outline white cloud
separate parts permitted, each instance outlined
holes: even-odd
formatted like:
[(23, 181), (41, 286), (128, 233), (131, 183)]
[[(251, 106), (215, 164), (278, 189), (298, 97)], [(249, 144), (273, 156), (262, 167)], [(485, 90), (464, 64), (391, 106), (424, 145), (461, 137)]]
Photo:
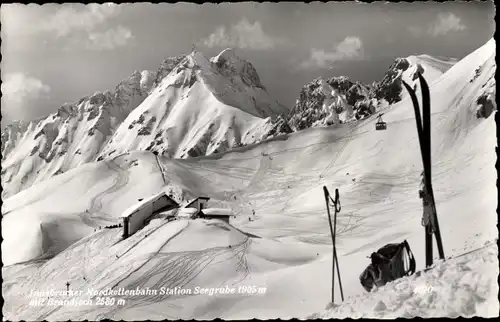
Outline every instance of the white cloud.
[(284, 39), (273, 37), (265, 33), (260, 22), (256, 21), (252, 24), (245, 18), (228, 29), (223, 26), (217, 28), (212, 34), (202, 41), (203, 44), (208, 47), (233, 47), (253, 49), (258, 50), (262, 50), (274, 48), (275, 46), (284, 42)]
[(22, 114), (21, 110), (27, 106), (25, 106), (27, 102), (42, 98), (50, 92), (51, 88), (40, 80), (22, 73), (17, 72), (15, 73), (8, 73), (3, 78), (3, 82), (1, 86), (3, 106), (2, 107), (2, 112), (6, 109), (7, 114)]
[[(65, 4), (49, 7), (51, 13), (43, 13), (40, 8), (30, 7), (23, 5), (10, 5), (4, 9), (2, 5), (1, 17), (6, 26), (4, 36), (17, 42), (22, 41), (23, 36), (31, 36), (46, 33), (57, 39), (63, 39), (63, 45), (66, 50), (81, 47), (94, 50), (106, 50), (125, 45), (127, 41), (133, 38), (130, 30), (122, 26), (111, 28), (108, 21), (118, 15), (121, 10), (119, 5), (112, 3), (86, 5)], [(32, 38), (28, 38), (23, 41), (32, 41)], [(48, 38), (43, 35), (46, 44)], [(101, 33), (102, 28), (106, 30)]]
[(326, 51), (321, 49), (311, 48), (311, 54), (309, 59), (301, 63), (299, 67), (308, 69), (315, 68), (320, 68), (331, 67), (335, 62), (344, 60), (348, 60), (360, 57), (362, 53), (362, 49), (363, 45), (361, 40), (357, 37), (349, 36), (335, 46), (332, 51)]
[(90, 4), (85, 6), (84, 10), (77, 10), (72, 6), (62, 6), (51, 16), (50, 16), (40, 24), (36, 26), (37, 31), (45, 31), (54, 32), (57, 37), (62, 37), (67, 35), (74, 31), (83, 31), (90, 32), (97, 26), (103, 23), (108, 19), (119, 14), (119, 6), (113, 3), (106, 3), (104, 4)]
[(438, 15), (437, 20), (434, 24), (429, 30), (430, 34), (435, 37), (437, 36), (446, 34), (453, 31), (460, 31), (466, 29), (465, 25), (461, 23), (461, 18), (451, 13), (444, 14), (442, 13)]
[(88, 36), (86, 45), (88, 49), (95, 50), (111, 50), (117, 47), (125, 46), (134, 38), (130, 30), (122, 26), (118, 26), (118, 27), (114, 29), (110, 29), (104, 32), (91, 32)]

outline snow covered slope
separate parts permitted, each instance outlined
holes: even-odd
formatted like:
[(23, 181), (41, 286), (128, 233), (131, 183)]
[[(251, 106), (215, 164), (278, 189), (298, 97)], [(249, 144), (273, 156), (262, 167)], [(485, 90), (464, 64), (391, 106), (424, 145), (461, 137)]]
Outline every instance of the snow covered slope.
[[(448, 70), (455, 64), (457, 63), (457, 59), (441, 59), (428, 55), (411, 55), (406, 58), (410, 65), (406, 71), (408, 75), (406, 76), (413, 75), (418, 69), (425, 77), (428, 82), (432, 82), (437, 79)], [(411, 80), (413, 80), (413, 76), (412, 76)]]
[(193, 52), (181, 60), (158, 84), (147, 99), (136, 109), (132, 112), (118, 129), (102, 152), (101, 156), (112, 156), (126, 151), (141, 150), (155, 151), (170, 157), (181, 158), (205, 155), (221, 152), (233, 147), (255, 143), (268, 137), (277, 124), (276, 120), (279, 115), (287, 113), (287, 109), (271, 98), (265, 89), (252, 65), (236, 56), (232, 50), (226, 49), (217, 56), (209, 60), (199, 52)]
[(445, 316), (453, 318), (460, 317), (493, 317), (498, 316), (499, 307), (497, 298), (498, 290), (498, 283), (495, 275), (499, 275), (498, 260), (498, 251), (495, 244), (491, 243), (483, 249), (463, 256), (438, 263), (435, 268), (417, 277), (415, 275), (397, 280), (367, 295), (353, 297), (341, 305), (335, 306), (323, 313), (311, 315), (310, 319), (359, 318), (385, 319), (408, 318), (417, 316), (425, 318), (437, 318)]
[[(421, 224), (422, 208), (418, 193), (422, 165), (411, 100), (404, 99), (384, 109), (387, 131), (374, 131), (376, 117), (325, 128), (312, 128), (210, 156), (173, 160), (146, 152), (124, 154), (110, 160), (85, 165), (36, 185), (6, 200), (1, 208), (6, 215), (2, 220), (2, 260), (8, 264), (32, 261), (3, 268), (4, 314), (8, 320), (125, 319), (197, 319), (305, 318), (317, 312), (322, 316), (342, 316), (359, 307), (362, 316), (390, 317), (395, 315), (414, 316), (498, 315), (497, 288), (492, 282), (498, 277), (498, 260), (492, 251), (436, 265), (435, 271), (392, 284), (380, 290), (383, 304), (373, 304), (376, 293), (367, 296), (357, 278), (369, 262), (367, 255), (385, 244), (408, 239), (420, 270), (425, 265), (424, 235)], [(456, 64), (431, 83), (433, 184), (445, 253), (448, 258), (474, 250), (497, 240), (496, 127), (492, 114), (477, 116), (481, 96), (495, 97), (495, 41), (491, 41)], [(230, 209), (236, 217), (229, 225), (214, 221), (182, 220), (167, 222), (159, 218), (125, 241), (120, 241), (120, 231), (107, 229), (93, 232), (68, 247), (51, 248), (56, 256), (33, 262), (43, 251), (43, 241), (64, 240), (68, 245), (73, 241), (61, 232), (73, 229), (80, 235), (88, 234), (84, 230), (115, 220), (122, 210), (143, 197), (162, 190), (176, 191), (180, 199), (203, 195), (210, 196), (209, 207)], [(159, 290), (163, 286), (194, 291), (196, 287), (251, 287), (255, 294), (152, 294), (115, 296), (126, 300), (123, 304), (111, 306), (84, 306), (58, 305), (37, 308), (29, 304), (29, 291), (65, 290), (67, 281), (72, 290), (98, 289)], [(331, 190), (339, 189), (342, 209), (338, 216), (337, 250), (347, 306), (323, 312), (330, 299), (331, 251), (329, 231), (322, 189), (324, 184)], [(425, 297), (414, 292), (417, 285), (444, 287), (436, 278), (448, 279), (464, 272), (464, 277), (441, 293)], [(437, 301), (428, 313), (419, 311), (420, 299)], [(62, 221), (58, 229), (51, 225), (54, 214), (77, 219)], [(452, 298), (446, 298), (457, 284), (471, 287)], [(464, 307), (437, 307), (448, 300), (454, 305), (465, 299)], [(388, 299), (391, 289), (399, 293)], [(401, 310), (396, 306), (405, 301)]]
[(60, 107), (58, 111), (45, 118), (22, 125), (15, 123), (6, 127), (2, 134), (2, 173), (1, 177), (3, 189), (2, 198), (9, 196), (25, 188), (85, 163), (93, 161), (110, 136), (132, 110), (136, 107), (145, 99), (151, 88), (155, 75), (148, 71), (136, 72), (127, 79), (120, 82), (113, 91), (98, 92), (90, 96), (82, 98), (78, 102), (66, 104)]

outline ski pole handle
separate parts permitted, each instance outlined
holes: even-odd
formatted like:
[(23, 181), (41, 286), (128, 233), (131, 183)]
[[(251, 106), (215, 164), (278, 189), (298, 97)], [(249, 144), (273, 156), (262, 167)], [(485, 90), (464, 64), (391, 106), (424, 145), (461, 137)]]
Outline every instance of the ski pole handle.
[(330, 194), (326, 186), (323, 186), (323, 189), (325, 197), (326, 200), (330, 199), (330, 200), (332, 199)]
[(338, 188), (336, 188), (335, 193), (335, 209), (338, 213), (339, 212), (341, 211), (341, 207), (339, 197), (339, 193)]

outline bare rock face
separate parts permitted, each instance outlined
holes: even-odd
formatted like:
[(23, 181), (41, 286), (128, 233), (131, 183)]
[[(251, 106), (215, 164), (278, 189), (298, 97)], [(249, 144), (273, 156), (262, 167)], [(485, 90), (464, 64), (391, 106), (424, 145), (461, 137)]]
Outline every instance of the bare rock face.
[(292, 133), (294, 131), (293, 130), (287, 121), (284, 117), (280, 115), (272, 123), (272, 127), (270, 131), (266, 134), (265, 138), (267, 139), (275, 137), (280, 135)]
[(477, 118), (488, 118), (497, 108), (495, 100), (491, 95), (485, 94), (481, 94), (483, 95), (479, 96), (476, 102), (479, 106), (476, 113)]
[(227, 77), (233, 77), (237, 76), (240, 77), (245, 85), (250, 86), (256, 87), (261, 89), (266, 90), (261, 82), (256, 70), (253, 65), (249, 62), (245, 60), (239, 58), (232, 49), (226, 49), (215, 57), (213, 57), (210, 61), (215, 67), (216, 70), (221, 74)]
[(296, 102), (295, 107), (288, 116), (288, 122), (292, 128), (296, 131), (311, 127), (315, 124), (320, 124), (331, 125), (340, 121), (338, 114), (352, 114), (352, 105), (355, 105), (356, 101), (362, 99), (366, 99), (368, 92), (368, 88), (364, 85), (360, 83), (355, 83), (346, 77), (334, 77), (327, 80), (318, 78), (307, 84), (302, 89), (299, 98)]
[(13, 123), (9, 124), (2, 130), (1, 137), (1, 143), (2, 161), (14, 148), (16, 143), (23, 135), (29, 126), (33, 122), (15, 121)]
[(370, 116), (371, 115), (375, 113), (376, 109), (376, 107), (373, 99), (363, 99), (365, 100), (360, 100), (356, 102), (354, 107), (355, 113), (355, 119), (360, 120)]
[(476, 103), (476, 118), (488, 118), (493, 112), (497, 110), (496, 97), (496, 79), (495, 81), (496, 64), (495, 57), (491, 57), (490, 59), (480, 66), (474, 71), (474, 75), (470, 82), (471, 83), (482, 79), (481, 83), (481, 87), (477, 94)]
[(410, 67), (410, 63), (407, 59), (403, 58), (397, 58), (393, 64), (391, 65), (381, 81), (375, 84), (370, 93), (370, 97), (379, 100), (386, 100), (389, 104), (393, 104), (401, 100), (401, 93), (403, 89), (402, 80), (402, 72), (406, 71)]
[(322, 78), (317, 78), (303, 87), (300, 93), (299, 99), (297, 99), (294, 109), (290, 113), (288, 121), (291, 127), (296, 131), (298, 131), (310, 127), (317, 120), (326, 117), (325, 113), (321, 113), (321, 107), (325, 99), (325, 95), (321, 89)]
[(153, 88), (157, 87), (164, 78), (187, 56), (185, 55), (181, 55), (179, 56), (166, 58), (161, 64), (157, 72), (153, 83), (151, 87), (152, 88)]

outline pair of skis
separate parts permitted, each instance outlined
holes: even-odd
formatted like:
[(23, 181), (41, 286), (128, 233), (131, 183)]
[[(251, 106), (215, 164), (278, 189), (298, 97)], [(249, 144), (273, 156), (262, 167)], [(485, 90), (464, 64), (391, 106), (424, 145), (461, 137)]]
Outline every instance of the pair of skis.
[[(336, 223), (337, 213), (340, 212), (341, 208), (339, 197), (339, 192), (337, 188), (335, 191), (335, 200), (332, 199), (326, 186), (323, 187), (324, 192), (329, 223), (331, 233), (333, 250), (332, 271), (332, 297), (331, 301), (334, 305), (334, 296), (335, 274), (335, 266), (337, 266), (337, 271), (338, 277), (341, 296), (342, 301), (344, 301), (343, 291), (340, 274), (337, 255), (336, 250), (335, 238), (336, 232)], [(334, 210), (335, 210), (334, 214), (333, 227), (332, 224), (332, 220), (330, 210), (330, 206), (329, 201), (333, 203)]]
[(423, 223), (425, 230), (426, 267), (432, 266), (433, 262), (433, 233), (435, 236), (440, 259), (444, 260), (445, 257), (442, 242), (437, 215), (431, 177), (431, 121), (430, 96), (428, 84), (421, 74), (418, 73), (422, 98), (422, 115), (421, 117), (419, 103), (415, 91), (407, 83), (403, 81), (405, 87), (409, 93), (414, 107), (418, 135), (424, 171), (423, 172), (423, 190), (421, 194), (424, 206), (424, 214)]

